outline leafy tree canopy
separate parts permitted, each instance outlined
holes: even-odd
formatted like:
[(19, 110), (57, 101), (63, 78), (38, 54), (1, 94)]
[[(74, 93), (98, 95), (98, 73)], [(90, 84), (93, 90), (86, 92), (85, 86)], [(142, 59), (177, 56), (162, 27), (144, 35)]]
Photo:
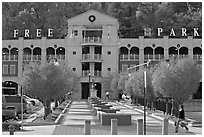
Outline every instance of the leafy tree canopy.
[[(192, 28), (199, 28), (200, 38), (202, 35), (202, 3), (200, 2), (158, 2), (95, 2), (29, 2), (2, 2), (2, 39), (13, 39), (13, 29), (19, 29), (19, 36), (23, 36), (24, 29), (29, 29), (31, 34), (31, 39), (36, 38), (36, 29), (42, 29), (42, 35), (45, 36), (47, 35), (47, 29), (51, 28), (55, 31), (53, 32), (54, 38), (64, 38), (67, 34), (67, 19), (71, 17), (75, 16), (84, 12), (91, 9), (97, 10), (104, 13), (114, 17), (118, 19), (120, 24), (119, 33), (119, 37), (124, 38), (133, 38), (144, 35), (143, 31), (145, 27), (146, 28), (152, 28), (152, 37), (157, 37), (155, 33), (157, 27), (162, 27), (164, 30), (164, 34), (169, 35), (170, 29), (173, 28), (178, 32), (182, 27), (187, 28), (188, 32), (187, 33), (192, 35)], [(179, 35), (176, 37), (180, 37)]]

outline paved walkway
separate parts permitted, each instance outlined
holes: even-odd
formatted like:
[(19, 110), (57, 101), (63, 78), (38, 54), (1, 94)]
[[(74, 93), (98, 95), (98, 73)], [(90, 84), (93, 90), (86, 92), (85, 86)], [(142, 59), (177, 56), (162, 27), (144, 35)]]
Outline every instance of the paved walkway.
[[(94, 135), (110, 135), (111, 133), (111, 126), (105, 126), (100, 124), (99, 121), (96, 116), (93, 116), (89, 107), (89, 106), (85, 100), (81, 100), (83, 101), (74, 101), (71, 105), (68, 112), (65, 115), (64, 121), (61, 125), (39, 126), (29, 126), (24, 127), (24, 131), (19, 131), (15, 132), (15, 135), (84, 135), (84, 124), (86, 119), (92, 120), (91, 121), (91, 134)], [(143, 114), (141, 110), (137, 109), (134, 107), (129, 107), (125, 105), (119, 103), (111, 102), (107, 102), (112, 105), (113, 105), (113, 107), (120, 109), (120, 113), (131, 113), (132, 115), (132, 125), (130, 126), (118, 126), (117, 128), (118, 132), (118, 135), (137, 135), (137, 119), (143, 119)], [(147, 135), (161, 135), (162, 133), (162, 121), (153, 117), (149, 115), (146, 117), (147, 123)], [(169, 135), (202, 135), (202, 128), (189, 127), (189, 131), (188, 132), (180, 127), (178, 133), (174, 133), (174, 128), (173, 124), (169, 124)], [(4, 132), (1, 134), (6, 135), (10, 134), (8, 133), (10, 132)]]
[[(71, 105), (69, 110), (64, 121), (61, 125), (56, 126), (55, 131), (54, 129), (53, 135), (83, 135), (84, 133), (84, 124), (86, 119), (92, 120), (91, 121), (91, 134), (94, 135), (110, 135), (111, 131), (111, 126), (105, 126), (100, 124), (99, 121), (96, 116), (93, 116), (88, 105), (86, 101), (74, 101)], [(143, 115), (140, 111), (134, 110), (117, 103), (113, 102), (107, 102), (112, 105), (115, 109), (116, 108), (120, 109), (120, 113), (131, 113), (132, 115), (132, 125), (130, 126), (119, 126), (117, 127), (118, 131), (118, 135), (136, 135), (137, 133), (137, 119), (143, 119)], [(162, 133), (162, 121), (149, 116), (146, 117), (147, 129), (147, 135), (161, 135)], [(169, 124), (169, 135), (194, 135), (196, 134), (190, 131), (186, 131), (185, 129), (179, 128), (179, 132), (178, 133), (174, 133), (174, 129), (175, 127), (171, 124)]]

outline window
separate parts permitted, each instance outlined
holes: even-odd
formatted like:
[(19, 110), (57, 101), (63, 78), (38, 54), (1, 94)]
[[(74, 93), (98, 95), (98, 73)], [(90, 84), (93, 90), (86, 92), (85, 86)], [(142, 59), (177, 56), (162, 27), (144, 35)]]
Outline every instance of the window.
[(15, 74), (15, 65), (10, 65), (10, 74)]
[(8, 65), (3, 65), (3, 74), (8, 74)]
[(72, 68), (73, 71), (76, 71), (76, 68)]
[(73, 55), (76, 55), (76, 51), (73, 51)]
[(78, 30), (73, 30), (72, 33), (73, 36), (77, 36), (78, 34)]
[(122, 72), (123, 72), (127, 71), (128, 65), (122, 65)]
[(107, 68), (108, 71), (111, 71), (111, 68)]
[(109, 56), (111, 53), (111, 51), (108, 51)]

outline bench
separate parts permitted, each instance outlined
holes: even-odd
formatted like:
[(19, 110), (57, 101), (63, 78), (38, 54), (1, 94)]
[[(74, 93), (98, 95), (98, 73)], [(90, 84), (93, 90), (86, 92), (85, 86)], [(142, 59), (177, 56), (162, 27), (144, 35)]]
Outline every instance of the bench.
[(111, 125), (111, 119), (117, 119), (117, 124), (120, 125), (131, 125), (131, 114), (119, 113), (111, 113), (99, 112), (99, 119), (102, 125)]

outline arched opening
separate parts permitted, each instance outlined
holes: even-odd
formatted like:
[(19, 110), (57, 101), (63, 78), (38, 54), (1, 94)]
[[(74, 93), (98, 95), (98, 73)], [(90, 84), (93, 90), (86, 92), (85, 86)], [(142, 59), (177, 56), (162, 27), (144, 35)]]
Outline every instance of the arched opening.
[(164, 48), (162, 47), (158, 47), (156, 48), (155, 49), (155, 54), (159, 54), (164, 55)]
[(153, 49), (150, 47), (145, 47), (144, 50), (144, 55), (150, 54), (153, 55)]
[(33, 49), (33, 60), (37, 61), (41, 60), (41, 48), (37, 47)]
[(16, 48), (12, 48), (10, 52), (10, 55), (18, 55), (18, 49)]
[(23, 50), (23, 54), (26, 55), (31, 55), (31, 49), (29, 48), (24, 48)]
[(120, 50), (120, 55), (124, 54), (127, 55), (128, 55), (128, 49), (125, 47), (121, 47)]
[(31, 59), (31, 52), (32, 52), (30, 48), (26, 47), (28, 48), (24, 48), (23, 51), (23, 60), (26, 61), (30, 61)]
[(139, 48), (137, 47), (132, 47), (130, 50), (130, 54), (135, 54), (139, 55)]
[(51, 47), (50, 47), (46, 49), (47, 60), (48, 62), (55, 58), (55, 49)]
[(202, 61), (202, 49), (199, 47), (194, 47), (193, 50), (193, 59), (198, 61)]
[(179, 54), (182, 55), (187, 55), (188, 53), (188, 48), (186, 47), (181, 47), (179, 50)]
[(2, 60), (9, 60), (9, 49), (5, 48), (3, 48), (2, 51)]
[(202, 53), (202, 49), (199, 47), (194, 47), (193, 50), (193, 55), (197, 54), (201, 55)]
[(155, 48), (155, 59), (158, 60), (165, 58), (164, 57), (164, 48), (162, 47), (159, 47)]
[(178, 55), (178, 49), (175, 47), (170, 47), (169, 50), (169, 55)]
[(120, 58), (120, 60), (127, 60), (128, 58), (128, 49), (125, 47), (121, 47), (120, 50), (120, 54), (119, 52)]
[(188, 56), (188, 48), (186, 47), (181, 47), (179, 50), (179, 56), (180, 60), (182, 58), (184, 58)]
[(16, 48), (12, 48), (10, 51), (10, 60), (18, 60), (18, 49)]
[(58, 59), (65, 59), (65, 48), (61, 47), (57, 48), (56, 52), (57, 58)]
[(10, 81), (4, 81), (6, 82), (2, 82), (2, 94), (5, 95), (5, 94), (10, 95), (14, 95), (18, 94), (18, 84), (16, 82)]
[(150, 47), (145, 47), (144, 50), (144, 60), (152, 60), (153, 58), (153, 49)]
[(55, 49), (51, 47), (50, 47), (46, 49), (46, 55), (55, 55)]
[(37, 47), (33, 49), (33, 55), (41, 55), (41, 48)]

